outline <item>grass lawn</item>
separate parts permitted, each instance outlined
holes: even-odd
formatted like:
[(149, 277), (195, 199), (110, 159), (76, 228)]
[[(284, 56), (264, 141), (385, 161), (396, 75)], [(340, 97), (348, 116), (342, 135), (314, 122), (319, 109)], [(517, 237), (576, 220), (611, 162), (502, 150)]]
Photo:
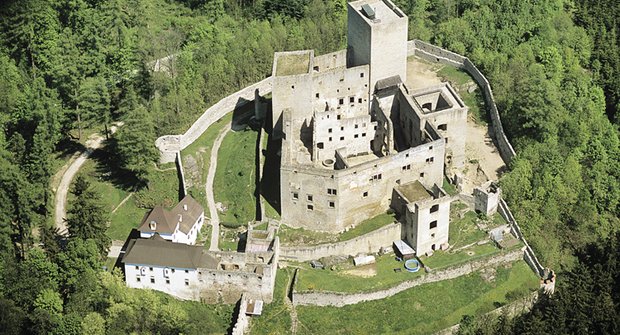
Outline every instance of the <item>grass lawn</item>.
[(447, 178), (444, 178), (443, 184), (442, 187), (450, 196), (456, 195), (459, 193), (455, 186), (449, 182)]
[(452, 248), (459, 248), (475, 242), (487, 239), (487, 234), (476, 227), (477, 215), (474, 211), (469, 211), (464, 214), (463, 218), (458, 218), (455, 212), (460, 210), (457, 208), (452, 208), (451, 219), (449, 230), (449, 242)]
[(483, 280), (479, 272), (454, 279), (415, 287), (385, 299), (361, 303), (340, 308), (330, 307), (298, 306), (297, 310), (299, 322), (298, 334), (429, 334), (458, 323), (464, 315), (470, 315), (486, 313), (509, 301), (507, 297), (514, 299), (521, 297), (538, 288), (538, 280), (524, 261), (518, 261), (510, 267), (501, 267), (497, 269), (496, 278), (490, 282)]
[(351, 229), (338, 235), (337, 241), (343, 241), (352, 239), (371, 232), (382, 227), (390, 224), (396, 221), (394, 214), (383, 213), (373, 218), (366, 220), (362, 222), (358, 225)]
[[(367, 278), (346, 273), (347, 270), (312, 269), (308, 263), (300, 264), (302, 268), (299, 272), (296, 290), (300, 292), (305, 291), (357, 292), (370, 291), (391, 287), (401, 282), (419, 277), (425, 273), (422, 271), (415, 273), (407, 272), (404, 268), (404, 262), (399, 262), (395, 260), (394, 253), (377, 257), (377, 262), (373, 265), (367, 265), (363, 267), (374, 267), (377, 275)], [(394, 272), (394, 268), (400, 268), (402, 272)]]
[(148, 209), (137, 208), (134, 197), (133, 196), (118, 208), (116, 212), (110, 215), (110, 226), (107, 232), (108, 236), (114, 240), (125, 240), (133, 228), (137, 228)]
[[(205, 187), (210, 161), (210, 157), (212, 145), (220, 131), (232, 120), (233, 113), (229, 113), (214, 123), (195, 141), (181, 152), (186, 181), (189, 186), (188, 192), (205, 208), (205, 214), (210, 217), (210, 215), (206, 199)], [(189, 162), (195, 162), (195, 166)]]
[(281, 335), (290, 334), (291, 320), (289, 307), (285, 303), (288, 286), (287, 285), (292, 278), (294, 273), (293, 269), (286, 268), (277, 270), (274, 292), (274, 299), (272, 303), (264, 305), (262, 315), (257, 317), (252, 317), (250, 324), (250, 333), (258, 335), (266, 334), (275, 335)]
[(220, 214), (220, 221), (224, 222), (239, 223), (246, 223), (255, 219), (256, 213), (256, 203), (255, 192), (256, 188), (255, 159), (255, 153), (257, 136), (257, 132), (250, 130), (229, 132), (225, 137), (219, 150), (218, 159), (218, 164), (215, 176), (214, 185), (214, 197), (216, 202), (221, 202), (227, 209), (225, 212)]
[(239, 241), (238, 236), (239, 232), (235, 229), (229, 229), (224, 227), (220, 224), (220, 234), (218, 244), (219, 249), (223, 251), (236, 251), (238, 247), (238, 243)]
[(377, 229), (395, 222), (394, 214), (383, 213), (373, 218), (363, 221), (354, 228), (340, 234), (333, 234), (325, 232), (320, 232), (308, 230), (301, 228), (292, 228), (283, 224), (280, 227), (278, 235), (280, 238), (280, 242), (284, 245), (316, 245), (326, 243), (350, 240), (373, 231)]

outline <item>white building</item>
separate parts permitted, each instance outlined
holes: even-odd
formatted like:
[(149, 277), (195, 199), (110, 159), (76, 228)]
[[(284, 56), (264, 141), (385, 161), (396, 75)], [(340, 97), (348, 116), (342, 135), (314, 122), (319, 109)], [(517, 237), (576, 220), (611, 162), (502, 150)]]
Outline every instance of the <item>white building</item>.
[(187, 195), (170, 211), (158, 205), (145, 215), (138, 229), (142, 238), (150, 238), (156, 233), (164, 239), (169, 240), (175, 243), (181, 243), (191, 245), (195, 245), (197, 236), (204, 223), (204, 208), (194, 199), (191, 196)]
[(129, 244), (123, 260), (127, 287), (149, 289), (161, 291), (183, 299), (199, 300), (199, 281), (198, 276), (199, 268), (217, 268), (219, 261), (205, 250), (203, 246), (194, 246), (170, 242), (157, 235), (147, 239), (140, 239), (132, 240)]

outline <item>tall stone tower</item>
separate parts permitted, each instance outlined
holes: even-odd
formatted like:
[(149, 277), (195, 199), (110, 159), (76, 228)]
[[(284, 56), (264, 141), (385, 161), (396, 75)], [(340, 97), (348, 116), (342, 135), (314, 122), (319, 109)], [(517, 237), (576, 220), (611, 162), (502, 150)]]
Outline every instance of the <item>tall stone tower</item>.
[(348, 3), (348, 51), (348, 67), (368, 64), (370, 68), (370, 76), (369, 80), (371, 94), (375, 88), (375, 83), (379, 80), (394, 76), (399, 75), (402, 81), (406, 82), (407, 58), (408, 19), (402, 11), (389, 0), (360, 0)]

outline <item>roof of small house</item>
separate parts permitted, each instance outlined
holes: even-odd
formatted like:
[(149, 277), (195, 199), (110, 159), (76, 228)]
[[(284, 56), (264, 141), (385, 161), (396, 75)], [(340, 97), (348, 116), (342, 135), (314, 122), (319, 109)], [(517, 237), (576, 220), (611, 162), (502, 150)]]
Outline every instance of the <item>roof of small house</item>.
[[(204, 212), (203, 208), (194, 198), (187, 194), (170, 212), (161, 206), (154, 207), (150, 212), (146, 214), (141, 223), (138, 230), (142, 232), (154, 232), (160, 234), (173, 234), (178, 224), (180, 231), (186, 234), (188, 233), (196, 221)], [(155, 221), (155, 230), (151, 229), (151, 223)]]
[(193, 269), (200, 268), (216, 269), (219, 263), (218, 259), (208, 253), (203, 246), (195, 246), (177, 243), (165, 240), (157, 234), (148, 239), (135, 239), (130, 241), (124, 256), (122, 262), (126, 264), (136, 264), (156, 266)]
[(172, 209), (171, 213), (177, 220), (180, 218), (179, 226), (179, 230), (187, 234), (189, 232), (193, 225), (204, 212), (203, 208), (194, 198), (189, 195), (187, 195)]

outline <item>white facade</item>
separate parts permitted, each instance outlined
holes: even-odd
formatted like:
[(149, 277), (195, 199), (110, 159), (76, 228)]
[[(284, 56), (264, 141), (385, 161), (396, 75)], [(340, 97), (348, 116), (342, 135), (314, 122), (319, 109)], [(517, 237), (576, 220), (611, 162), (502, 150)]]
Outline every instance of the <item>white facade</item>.
[(182, 299), (193, 300), (198, 300), (198, 269), (187, 269), (152, 265), (130, 264), (124, 264), (127, 286), (132, 288), (151, 289), (164, 292)]

